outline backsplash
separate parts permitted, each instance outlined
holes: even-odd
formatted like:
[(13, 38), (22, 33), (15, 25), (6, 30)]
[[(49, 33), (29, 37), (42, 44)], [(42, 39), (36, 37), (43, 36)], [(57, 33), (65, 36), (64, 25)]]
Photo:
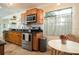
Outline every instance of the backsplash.
[(32, 24), (31, 27), (40, 27), (43, 31), (43, 24), (39, 25), (40, 24)]

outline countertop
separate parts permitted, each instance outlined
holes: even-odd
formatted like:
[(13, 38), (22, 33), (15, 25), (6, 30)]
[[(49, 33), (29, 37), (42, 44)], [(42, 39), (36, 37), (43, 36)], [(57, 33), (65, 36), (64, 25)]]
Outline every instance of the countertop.
[(5, 41), (1, 40), (0, 41), (0, 45), (2, 45), (6, 44)]
[(43, 32), (43, 30), (39, 29), (13, 29), (8, 31), (14, 31), (18, 32), (27, 33), (39, 32)]

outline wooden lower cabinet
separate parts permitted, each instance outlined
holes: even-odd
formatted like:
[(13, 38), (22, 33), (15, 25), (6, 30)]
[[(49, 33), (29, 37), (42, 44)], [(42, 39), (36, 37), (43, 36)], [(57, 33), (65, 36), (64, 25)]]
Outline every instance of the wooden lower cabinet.
[(32, 48), (34, 51), (38, 51), (39, 49), (39, 43), (40, 45), (39, 40), (42, 38), (43, 34), (42, 32), (36, 32), (38, 33), (33, 33), (33, 34), (32, 38), (33, 36), (32, 43)]
[[(9, 42), (16, 44), (21, 46), (22, 44), (22, 33), (21, 32), (11, 31), (7, 31), (9, 32), (4, 32), (4, 39)], [(39, 51), (39, 49), (40, 41), (39, 43), (40, 40), (43, 36), (43, 32), (34, 32), (32, 35), (32, 50), (35, 51)]]
[(0, 55), (4, 55), (4, 45), (0, 45)]
[(5, 38), (4, 39), (9, 42), (19, 45), (23, 44), (22, 43), (22, 33), (20, 32), (12, 31), (8, 31), (4, 36)]

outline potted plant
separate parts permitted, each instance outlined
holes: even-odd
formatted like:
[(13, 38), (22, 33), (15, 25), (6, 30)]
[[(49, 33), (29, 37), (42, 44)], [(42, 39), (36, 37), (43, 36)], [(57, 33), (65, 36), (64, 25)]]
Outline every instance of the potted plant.
[(66, 44), (66, 41), (67, 39), (65, 35), (60, 35), (61, 42), (62, 44)]

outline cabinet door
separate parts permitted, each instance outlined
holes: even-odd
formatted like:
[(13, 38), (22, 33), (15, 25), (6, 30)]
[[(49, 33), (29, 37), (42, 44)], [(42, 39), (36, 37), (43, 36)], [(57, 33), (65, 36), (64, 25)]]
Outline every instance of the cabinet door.
[(40, 45), (39, 40), (42, 36), (42, 33), (40, 32), (38, 33), (34, 33), (33, 38), (33, 50), (34, 50), (38, 51), (39, 49), (39, 43)]
[(37, 9), (35, 8), (33, 9), (31, 9), (31, 14), (36, 14), (37, 13)]
[(34, 50), (38, 50), (37, 43), (37, 38), (35, 33), (33, 33), (33, 35), (32, 39), (33, 37), (32, 42), (33, 42), (32, 45), (32, 49)]
[(4, 45), (0, 45), (0, 55), (4, 55)]
[(36, 14), (37, 13), (37, 9), (35, 8), (33, 9), (27, 10), (27, 14), (26, 12), (27, 15)]
[(8, 40), (7, 41), (14, 43), (18, 45), (21, 45), (21, 41), (22, 37), (20, 32), (14, 32), (10, 31), (12, 32), (8, 32)]
[(13, 40), (14, 36), (13, 36), (12, 32), (8, 32), (7, 41), (12, 42), (13, 42)]
[(15, 40), (16, 44), (21, 45), (22, 41), (22, 34), (19, 32), (15, 34)]
[(32, 11), (28, 10), (26, 12), (27, 15), (31, 14), (31, 12)]
[(38, 10), (37, 13), (37, 23), (39, 24), (43, 24), (43, 10)]
[(21, 22), (25, 22), (26, 20), (26, 13), (22, 13), (24, 14), (21, 14)]

